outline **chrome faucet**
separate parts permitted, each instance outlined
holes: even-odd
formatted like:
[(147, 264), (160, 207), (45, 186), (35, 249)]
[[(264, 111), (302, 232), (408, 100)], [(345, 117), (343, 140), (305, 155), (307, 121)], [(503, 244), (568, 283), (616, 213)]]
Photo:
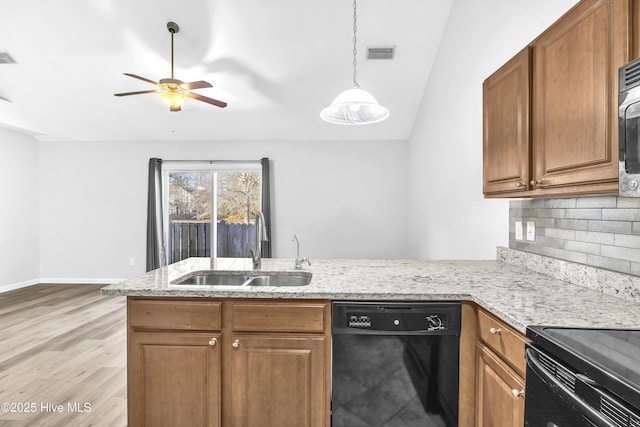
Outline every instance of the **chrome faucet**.
[(255, 237), (254, 242), (254, 248), (250, 249), (249, 250), (252, 260), (254, 270), (261, 269), (261, 242), (269, 240), (267, 236), (267, 231), (263, 213), (260, 211), (256, 213), (254, 225), (254, 233)]
[(297, 249), (295, 263), (295, 269), (302, 269), (302, 263), (305, 262), (310, 266), (311, 266), (310, 260), (307, 258), (301, 258), (300, 255), (299, 246), (299, 242), (297, 237), (294, 233), (292, 240), (292, 242), (295, 241), (297, 246)]

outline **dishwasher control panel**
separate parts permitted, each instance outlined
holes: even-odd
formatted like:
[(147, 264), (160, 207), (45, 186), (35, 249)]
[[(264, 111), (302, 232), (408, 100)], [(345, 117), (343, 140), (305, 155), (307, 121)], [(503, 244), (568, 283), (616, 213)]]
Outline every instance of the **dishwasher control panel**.
[(460, 304), (456, 302), (412, 303), (402, 303), (340, 302), (334, 302), (332, 312), (332, 330), (336, 333), (378, 333), (383, 334), (390, 333), (423, 334), (459, 334), (460, 328)]

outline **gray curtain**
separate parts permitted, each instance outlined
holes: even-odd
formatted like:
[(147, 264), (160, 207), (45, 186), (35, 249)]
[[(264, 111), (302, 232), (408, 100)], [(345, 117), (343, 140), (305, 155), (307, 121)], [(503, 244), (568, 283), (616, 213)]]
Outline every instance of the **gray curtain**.
[(268, 241), (262, 243), (261, 258), (272, 258), (272, 237), (273, 235), (271, 225), (271, 214), (270, 191), (270, 178), (269, 158), (261, 158), (262, 174), (262, 192), (261, 196), (262, 202), (261, 210), (264, 216), (267, 233)]
[(167, 265), (167, 260), (165, 247), (163, 221), (162, 184), (162, 159), (152, 158), (149, 161), (148, 190), (147, 234), (146, 261), (146, 270), (150, 271)]

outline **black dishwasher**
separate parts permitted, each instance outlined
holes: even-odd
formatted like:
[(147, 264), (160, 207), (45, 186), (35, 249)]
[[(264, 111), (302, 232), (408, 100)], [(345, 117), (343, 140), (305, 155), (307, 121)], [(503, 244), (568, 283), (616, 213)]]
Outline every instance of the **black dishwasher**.
[(459, 302), (420, 302), (416, 303), (339, 301), (332, 303), (332, 427), (391, 427), (395, 426), (456, 427), (458, 418), (459, 345), (461, 309)]

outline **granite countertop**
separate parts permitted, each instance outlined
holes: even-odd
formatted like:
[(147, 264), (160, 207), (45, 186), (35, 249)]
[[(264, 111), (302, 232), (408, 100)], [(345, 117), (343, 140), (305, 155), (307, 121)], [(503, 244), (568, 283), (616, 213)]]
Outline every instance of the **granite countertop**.
[[(177, 263), (103, 288), (102, 294), (117, 296), (270, 298), (297, 298), (343, 300), (459, 300), (475, 302), (524, 333), (527, 325), (553, 325), (560, 326), (640, 329), (640, 305), (637, 301), (618, 297), (561, 280), (501, 261), (454, 261), (325, 259), (313, 260), (313, 265), (302, 270), (313, 274), (310, 285), (302, 287), (280, 287), (248, 286), (243, 288), (193, 285), (189, 286), (172, 284), (177, 279), (196, 272), (210, 269), (210, 258), (190, 258)], [(219, 259), (216, 269), (229, 274), (285, 272), (291, 274), (295, 273), (293, 259), (263, 259), (261, 272), (251, 271), (250, 259)]]

